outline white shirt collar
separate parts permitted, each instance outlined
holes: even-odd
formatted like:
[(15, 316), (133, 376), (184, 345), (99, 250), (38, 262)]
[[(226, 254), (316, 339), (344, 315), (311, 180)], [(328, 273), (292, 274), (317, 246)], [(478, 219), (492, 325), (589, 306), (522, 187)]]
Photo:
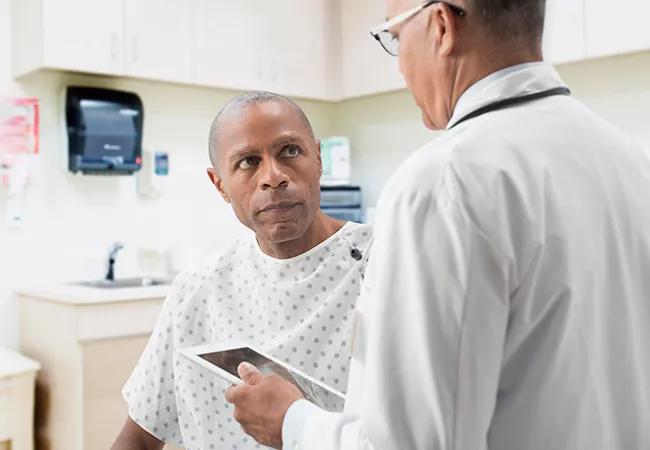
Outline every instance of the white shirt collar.
[(471, 85), (459, 98), (447, 127), (448, 130), (458, 121), (468, 114), (486, 105), (502, 99), (529, 94), (565, 85), (554, 67), (544, 62), (534, 62), (511, 66), (493, 73)]

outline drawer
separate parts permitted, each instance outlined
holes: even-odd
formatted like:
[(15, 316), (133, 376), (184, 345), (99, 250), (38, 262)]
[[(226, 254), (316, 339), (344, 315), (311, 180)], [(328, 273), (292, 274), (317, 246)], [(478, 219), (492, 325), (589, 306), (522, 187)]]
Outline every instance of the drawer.
[(321, 189), (321, 207), (361, 207), (362, 197), (360, 188), (355, 186), (323, 186)]
[(162, 308), (163, 299), (155, 300), (96, 305), (77, 306), (77, 339), (82, 342), (92, 340), (114, 338), (129, 336), (148, 335), (152, 332), (159, 314)]

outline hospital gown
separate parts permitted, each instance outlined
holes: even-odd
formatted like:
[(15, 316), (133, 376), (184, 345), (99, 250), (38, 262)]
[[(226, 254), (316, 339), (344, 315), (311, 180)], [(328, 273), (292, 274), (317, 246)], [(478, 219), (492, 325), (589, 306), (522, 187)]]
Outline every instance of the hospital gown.
[[(172, 286), (149, 342), (123, 391), (131, 418), (143, 428), (159, 439), (193, 450), (261, 448), (246, 435), (232, 416), (232, 406), (223, 399), (228, 382), (174, 352), (178, 348), (229, 340), (240, 340), (271, 354), (339, 391), (346, 392), (353, 322), (352, 316), (365, 268), (372, 236), (372, 227), (349, 222), (335, 234), (314, 248), (296, 257), (282, 260), (273, 258), (261, 252), (254, 238), (238, 241), (200, 265), (179, 275)], [(363, 258), (357, 260), (350, 254), (353, 248), (360, 250)]]

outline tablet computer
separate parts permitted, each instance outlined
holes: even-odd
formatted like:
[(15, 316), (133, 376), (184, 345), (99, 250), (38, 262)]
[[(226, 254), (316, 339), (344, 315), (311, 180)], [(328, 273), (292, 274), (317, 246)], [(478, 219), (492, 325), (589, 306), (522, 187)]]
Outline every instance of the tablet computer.
[(240, 363), (247, 362), (257, 367), (260, 372), (266, 375), (273, 373), (294, 384), (301, 392), (305, 398), (325, 410), (338, 412), (343, 410), (345, 399), (343, 394), (321, 382), (278, 359), (242, 342), (231, 341), (178, 349), (177, 352), (185, 357), (216, 374), (228, 382), (234, 384), (244, 384), (237, 374), (237, 369)]

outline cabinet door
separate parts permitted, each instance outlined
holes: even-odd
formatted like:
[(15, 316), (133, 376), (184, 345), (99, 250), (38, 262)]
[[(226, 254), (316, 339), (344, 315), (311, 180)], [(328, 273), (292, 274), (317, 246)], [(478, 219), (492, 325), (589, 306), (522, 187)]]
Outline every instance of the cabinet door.
[(276, 0), (272, 2), (257, 0), (199, 0), (196, 12), (196, 41), (193, 46), (192, 57), (196, 72), (195, 81), (202, 84), (244, 90), (268, 90), (291, 96), (326, 99), (334, 96), (331, 85), (333, 70), (337, 70), (328, 58), (331, 54), (327, 36), (330, 14), (330, 0)]
[(543, 44), (545, 60), (554, 64), (581, 60), (586, 57), (586, 51), (584, 17), (584, 0), (547, 0), (546, 15), (546, 23)]
[(185, 0), (125, 0), (125, 74), (130, 76), (180, 82), (191, 82), (191, 65), (190, 46), (193, 39), (191, 28), (191, 12), (192, 2)]
[(42, 6), (43, 30), (43, 66), (85, 72), (113, 74), (121, 74), (123, 70), (122, 42), (123, 38), (123, 9), (121, 0), (43, 0)]
[(275, 0), (267, 16), (270, 20), (264, 29), (270, 46), (268, 50), (266, 63), (270, 71), (270, 84), (274, 90), (292, 96), (323, 99), (332, 99), (338, 97), (339, 92), (333, 86), (334, 78), (339, 73), (338, 62), (332, 51), (338, 51), (338, 29), (331, 13), (333, 4), (332, 0)]
[(262, 59), (263, 54), (262, 46), (266, 44), (262, 39), (261, 28), (265, 19), (257, 10), (257, 5), (263, 3), (256, 0), (196, 0), (197, 7), (194, 11), (196, 38), (191, 49), (195, 81), (199, 84), (241, 90), (261, 89), (260, 81), (263, 76)]
[(614, 2), (603, 0), (586, 0), (585, 15), (587, 50), (588, 57), (597, 57), (638, 51), (650, 49), (650, 0), (621, 0)]
[(342, 57), (342, 73), (343, 97), (345, 98), (390, 91), (405, 88), (405, 83), (398, 69), (397, 58), (387, 54), (369, 32), (371, 28), (385, 21), (385, 5), (383, 1), (369, 0), (363, 0), (347, 1), (343, 0), (341, 4), (341, 17), (342, 39), (341, 45)]

